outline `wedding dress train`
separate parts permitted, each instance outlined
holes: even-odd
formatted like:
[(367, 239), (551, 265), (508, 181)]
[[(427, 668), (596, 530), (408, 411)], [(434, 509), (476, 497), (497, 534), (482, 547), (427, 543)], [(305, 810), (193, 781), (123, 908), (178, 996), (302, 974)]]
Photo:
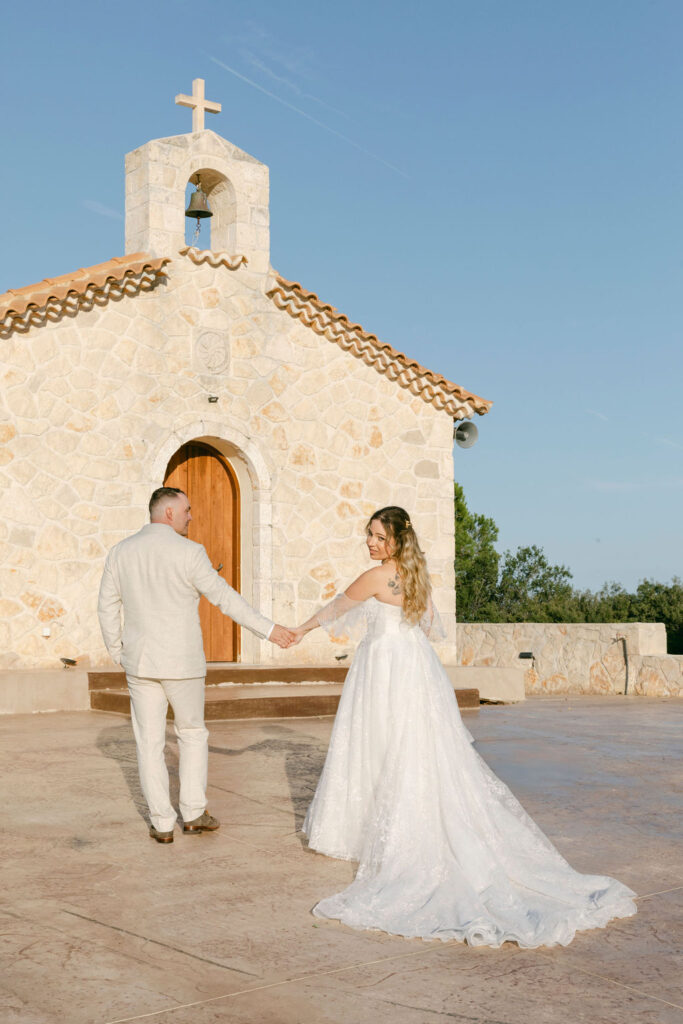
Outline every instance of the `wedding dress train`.
[[(303, 826), (310, 848), (335, 858), (359, 861), (355, 879), (345, 890), (320, 901), (312, 912), (319, 917), (337, 919), (353, 927), (378, 929), (403, 936), (463, 940), (473, 945), (497, 946), (512, 940), (524, 948), (569, 943), (577, 931), (605, 926), (611, 919), (635, 914), (634, 893), (620, 882), (602, 875), (583, 875), (573, 870), (475, 750), (462, 722), (452, 686), (422, 627), (405, 622), (401, 608), (370, 599), (351, 614), (365, 616), (366, 630), (348, 674), (333, 729), (327, 759)], [(325, 626), (353, 603), (342, 594), (319, 617)]]

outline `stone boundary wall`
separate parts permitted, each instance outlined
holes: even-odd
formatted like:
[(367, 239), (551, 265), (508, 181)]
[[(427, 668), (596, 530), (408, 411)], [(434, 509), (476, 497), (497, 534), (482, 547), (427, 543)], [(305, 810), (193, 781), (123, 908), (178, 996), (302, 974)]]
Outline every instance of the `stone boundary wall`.
[(650, 696), (674, 696), (683, 697), (683, 655), (647, 655), (634, 658), (634, 670), (637, 674), (635, 684), (635, 693)]
[[(666, 630), (662, 623), (598, 623), (594, 624), (516, 623), (457, 623), (458, 664), (465, 666), (526, 667), (525, 686), (527, 694), (561, 693), (624, 694), (626, 681), (625, 646), (628, 660), (628, 693), (634, 695), (683, 697), (683, 656), (666, 654)], [(533, 652), (533, 660), (519, 659), (520, 652)]]

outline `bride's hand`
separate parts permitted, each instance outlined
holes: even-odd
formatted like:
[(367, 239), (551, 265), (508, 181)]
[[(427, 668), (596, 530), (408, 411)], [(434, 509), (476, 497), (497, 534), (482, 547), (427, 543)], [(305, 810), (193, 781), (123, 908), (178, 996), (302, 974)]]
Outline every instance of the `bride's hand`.
[(292, 642), (292, 646), (294, 646), (301, 642), (306, 631), (301, 627), (297, 627), (290, 630), (294, 637)]

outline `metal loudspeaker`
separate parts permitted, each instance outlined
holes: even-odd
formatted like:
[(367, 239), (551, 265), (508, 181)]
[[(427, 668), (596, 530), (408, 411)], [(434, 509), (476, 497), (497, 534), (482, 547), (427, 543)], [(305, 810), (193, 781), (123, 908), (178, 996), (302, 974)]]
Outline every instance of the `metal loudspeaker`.
[(457, 445), (462, 448), (470, 448), (476, 443), (478, 436), (478, 429), (472, 422), (462, 422), (454, 426), (454, 432), (453, 436)]

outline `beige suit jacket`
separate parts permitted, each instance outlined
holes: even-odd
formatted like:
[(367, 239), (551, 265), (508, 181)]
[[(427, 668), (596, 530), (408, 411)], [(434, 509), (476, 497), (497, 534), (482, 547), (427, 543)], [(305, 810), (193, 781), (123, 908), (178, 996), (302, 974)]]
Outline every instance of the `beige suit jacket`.
[(170, 526), (161, 523), (147, 524), (137, 533), (115, 545), (107, 556), (99, 593), (98, 614), (104, 640), (111, 658), (131, 675), (149, 678), (193, 678), (205, 675), (206, 665), (198, 609), (200, 595), (204, 595), (225, 614), (260, 637), (268, 638), (275, 624), (256, 611), (214, 571), (203, 546), (177, 534)]

